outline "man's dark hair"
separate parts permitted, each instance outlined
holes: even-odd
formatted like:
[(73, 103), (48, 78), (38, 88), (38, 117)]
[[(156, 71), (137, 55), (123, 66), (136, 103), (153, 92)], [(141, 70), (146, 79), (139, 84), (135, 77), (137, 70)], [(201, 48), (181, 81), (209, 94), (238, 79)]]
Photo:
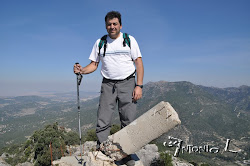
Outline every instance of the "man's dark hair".
[(122, 25), (121, 18), (121, 14), (117, 11), (111, 11), (107, 13), (105, 17), (105, 24), (107, 21), (108, 20), (115, 18), (118, 18), (120, 25)]

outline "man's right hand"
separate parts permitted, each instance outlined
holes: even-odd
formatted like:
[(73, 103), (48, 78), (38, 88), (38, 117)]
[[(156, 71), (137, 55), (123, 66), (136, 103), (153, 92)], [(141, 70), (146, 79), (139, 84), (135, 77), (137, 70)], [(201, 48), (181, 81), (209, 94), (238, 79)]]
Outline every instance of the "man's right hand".
[(74, 67), (74, 73), (76, 74), (81, 73), (81, 70), (82, 68), (80, 64), (75, 64)]
[(93, 72), (97, 69), (98, 65), (98, 62), (90, 61), (92, 62), (88, 65), (84, 67), (83, 67), (78, 63), (77, 62), (74, 66), (74, 73), (76, 74), (80, 73), (81, 74), (89, 74)]

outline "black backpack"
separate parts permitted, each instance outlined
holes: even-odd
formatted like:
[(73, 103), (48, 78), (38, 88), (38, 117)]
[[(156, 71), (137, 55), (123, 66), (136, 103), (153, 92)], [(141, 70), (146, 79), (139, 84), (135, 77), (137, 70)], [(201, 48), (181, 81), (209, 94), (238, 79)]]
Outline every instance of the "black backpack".
[[(106, 50), (107, 44), (107, 35), (104, 35), (101, 39), (98, 45), (99, 50), (98, 55), (99, 57), (100, 55), (100, 51), (104, 44), (104, 50), (103, 57), (105, 57)], [(123, 39), (124, 39), (123, 43), (123, 47), (127, 46), (125, 45), (127, 44), (130, 48), (131, 50), (130, 40), (129, 35), (127, 33), (123, 33)]]

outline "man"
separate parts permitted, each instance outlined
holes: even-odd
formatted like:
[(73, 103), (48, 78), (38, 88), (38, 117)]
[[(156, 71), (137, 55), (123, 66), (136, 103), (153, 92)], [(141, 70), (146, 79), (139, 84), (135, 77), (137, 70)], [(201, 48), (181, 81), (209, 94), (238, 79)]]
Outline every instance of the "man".
[[(78, 64), (74, 65), (74, 73), (88, 74), (94, 72), (97, 68), (100, 61), (102, 62), (101, 75), (102, 73), (103, 79), (101, 89), (101, 94), (99, 103), (97, 123), (96, 132), (98, 139), (98, 145), (107, 139), (110, 132), (112, 115), (118, 102), (118, 107), (120, 118), (121, 123), (121, 127), (124, 127), (130, 123), (135, 119), (136, 111), (136, 101), (142, 97), (143, 79), (144, 71), (143, 64), (139, 47), (133, 36), (129, 36), (130, 40), (130, 47), (124, 44), (124, 40), (123, 35), (120, 31), (122, 29), (121, 14), (115, 11), (111, 11), (105, 16), (106, 29), (108, 33), (106, 40), (107, 41), (106, 48), (102, 47), (100, 51), (98, 46), (101, 39), (98, 39), (95, 43), (89, 58), (91, 60), (90, 64), (85, 67), (82, 67)], [(135, 82), (135, 70), (137, 79)]]

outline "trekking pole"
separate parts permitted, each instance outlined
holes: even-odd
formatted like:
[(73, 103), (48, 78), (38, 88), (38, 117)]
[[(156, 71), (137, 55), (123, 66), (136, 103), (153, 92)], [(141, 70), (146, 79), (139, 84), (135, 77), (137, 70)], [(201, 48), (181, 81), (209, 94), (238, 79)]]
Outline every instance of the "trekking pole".
[[(80, 106), (79, 91), (79, 87), (81, 83), (82, 77), (83, 76), (79, 73), (81, 72), (77, 73), (76, 72), (77, 80), (77, 101), (78, 109), (78, 113), (79, 127), (78, 125), (79, 129), (79, 133), (80, 145), (80, 153), (81, 159), (78, 160), (79, 159), (77, 159), (79, 163), (82, 164), (83, 159), (82, 158), (82, 153), (81, 138), (81, 132), (80, 117)], [(78, 64), (80, 63), (76, 63), (74, 64)]]

